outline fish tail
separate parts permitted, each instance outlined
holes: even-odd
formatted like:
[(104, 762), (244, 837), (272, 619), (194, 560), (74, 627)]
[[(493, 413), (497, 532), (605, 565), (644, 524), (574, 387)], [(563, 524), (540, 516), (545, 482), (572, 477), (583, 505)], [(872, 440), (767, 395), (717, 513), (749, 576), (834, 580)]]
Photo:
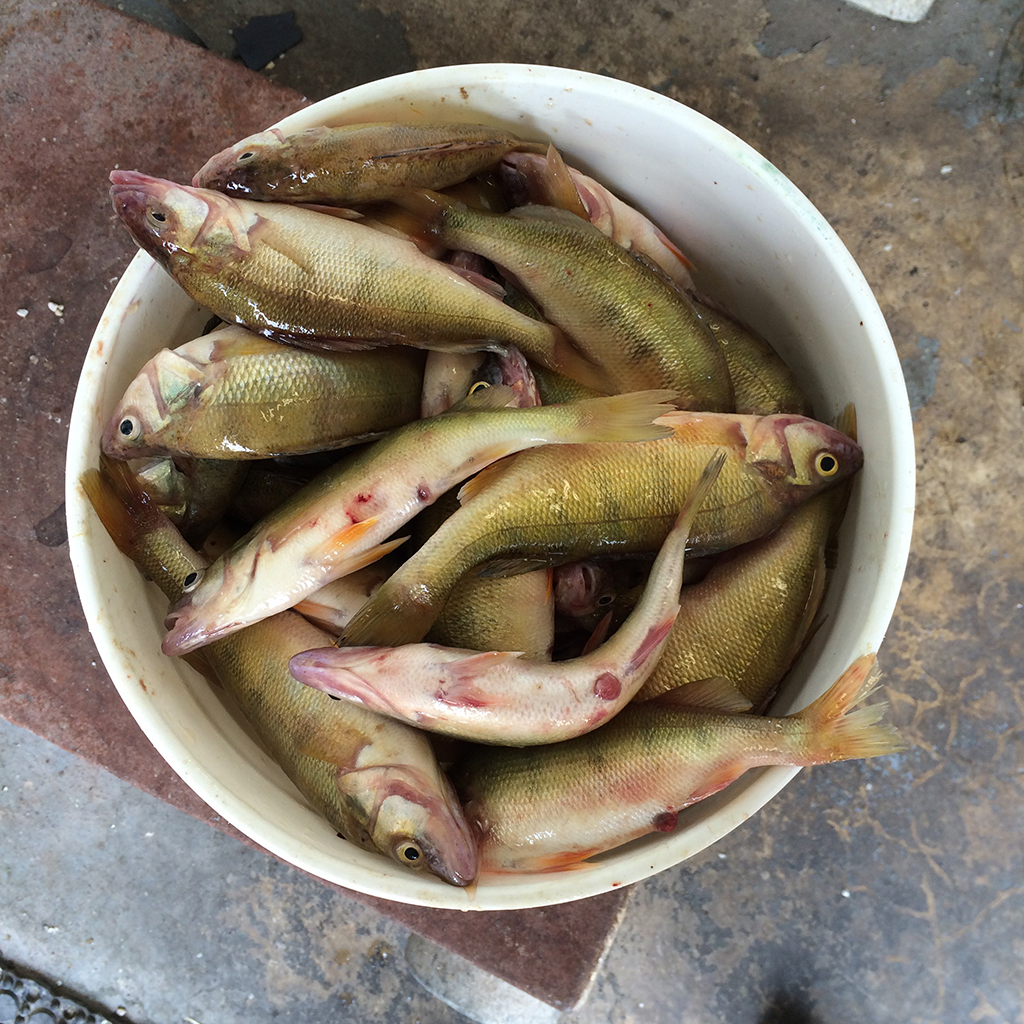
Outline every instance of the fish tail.
[(191, 572), (201, 573), (208, 562), (184, 541), (176, 527), (152, 502), (126, 463), (100, 456), (100, 468), (87, 470), (80, 478), (80, 483), (102, 524), (119, 550), (133, 561), (144, 574), (155, 582), (172, 601), (180, 596), (183, 583)]
[(108, 476), (96, 469), (89, 468), (80, 478), (80, 483), (102, 524), (119, 550), (131, 557), (137, 545), (141, 530), (138, 521), (131, 512)]
[(422, 588), (419, 601), (412, 591), (388, 579), (351, 619), (337, 645), (342, 646), (372, 646), (395, 647), (422, 641), (441, 612), (446, 594), (438, 600), (432, 600), (429, 588)]
[(570, 443), (615, 442), (654, 440), (670, 436), (672, 429), (654, 421), (671, 409), (675, 393), (667, 390), (651, 390), (578, 401), (564, 407), (575, 415)]
[(519, 346), (527, 355), (539, 362), (545, 367), (595, 391), (605, 394), (612, 394), (617, 390), (604, 368), (589, 359), (557, 326), (541, 321), (536, 322), (543, 325), (543, 330), (538, 329), (539, 339), (531, 337)]
[(806, 708), (790, 717), (803, 721), (808, 727), (810, 736), (809, 763), (823, 763), (891, 754), (907, 749), (909, 745), (893, 727), (881, 721), (888, 704), (883, 702), (852, 710), (878, 688), (880, 675), (874, 654), (868, 654), (855, 661), (825, 693)]
[(417, 229), (415, 234), (441, 234), (446, 213), (454, 209), (465, 206), (460, 201), (428, 189), (416, 188), (403, 190), (390, 197), (390, 201), (408, 214)]

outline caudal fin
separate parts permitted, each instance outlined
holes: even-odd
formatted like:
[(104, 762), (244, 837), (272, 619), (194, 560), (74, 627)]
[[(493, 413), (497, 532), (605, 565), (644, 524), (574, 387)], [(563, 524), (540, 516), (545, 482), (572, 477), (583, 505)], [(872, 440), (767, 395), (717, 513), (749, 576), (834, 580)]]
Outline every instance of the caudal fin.
[(891, 754), (908, 749), (909, 745), (893, 727), (881, 721), (888, 704), (883, 702), (853, 710), (877, 689), (880, 675), (874, 654), (868, 654), (856, 660), (826, 692), (809, 706), (791, 717), (807, 723), (812, 739), (811, 754), (814, 760), (808, 763), (823, 763)]
[(401, 583), (392, 577), (368, 600), (349, 622), (336, 646), (369, 646), (394, 647), (421, 641), (427, 634), (442, 610), (447, 593), (434, 595), (429, 588), (421, 588), (418, 602)]
[(673, 433), (671, 427), (654, 421), (674, 408), (672, 403), (676, 396), (674, 392), (667, 390), (650, 390), (577, 401), (563, 407), (574, 412), (576, 425), (573, 431), (573, 443), (612, 442), (626, 442), (652, 440), (668, 437)]

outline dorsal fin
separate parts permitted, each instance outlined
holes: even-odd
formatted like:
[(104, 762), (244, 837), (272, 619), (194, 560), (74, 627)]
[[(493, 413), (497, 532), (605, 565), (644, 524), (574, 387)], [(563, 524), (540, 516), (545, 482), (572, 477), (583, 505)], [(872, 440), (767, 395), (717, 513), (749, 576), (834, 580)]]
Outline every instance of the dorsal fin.
[(750, 711), (752, 704), (731, 680), (721, 676), (716, 676), (701, 680), (683, 684), (659, 695), (646, 703), (656, 703), (675, 708), (694, 708), (730, 714), (740, 714)]

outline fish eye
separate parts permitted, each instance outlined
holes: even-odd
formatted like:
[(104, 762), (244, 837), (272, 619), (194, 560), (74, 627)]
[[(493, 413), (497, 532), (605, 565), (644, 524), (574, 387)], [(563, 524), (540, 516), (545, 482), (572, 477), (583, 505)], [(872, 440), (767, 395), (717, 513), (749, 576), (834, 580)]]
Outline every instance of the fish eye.
[(597, 600), (597, 604), (602, 607), (606, 607), (612, 603), (614, 599), (614, 595), (610, 594), (604, 594)]
[(424, 861), (423, 852), (417, 844), (411, 841), (405, 841), (396, 848), (396, 855), (398, 860), (402, 863), (412, 866), (418, 866)]
[(201, 581), (204, 573), (200, 570), (193, 570), (186, 575), (182, 582), (182, 587), (183, 593), (190, 593), (195, 590)]
[(247, 151), (239, 155), (238, 160), (239, 162), (253, 158), (256, 154), (252, 151)]
[(472, 395), (481, 390), (486, 389), (491, 387), (491, 384), (482, 380), (473, 384), (467, 394)]
[(160, 223), (164, 223), (167, 219), (166, 214), (161, 211), (157, 210), (151, 210), (150, 215), (152, 219)]
[(140, 422), (131, 417), (126, 417), (119, 423), (118, 432), (124, 440), (131, 441), (138, 439), (141, 436), (142, 430)]
[(815, 462), (815, 467), (817, 471), (821, 476), (828, 477), (835, 475), (839, 468), (838, 460), (831, 454), (827, 452), (822, 452), (817, 455)]

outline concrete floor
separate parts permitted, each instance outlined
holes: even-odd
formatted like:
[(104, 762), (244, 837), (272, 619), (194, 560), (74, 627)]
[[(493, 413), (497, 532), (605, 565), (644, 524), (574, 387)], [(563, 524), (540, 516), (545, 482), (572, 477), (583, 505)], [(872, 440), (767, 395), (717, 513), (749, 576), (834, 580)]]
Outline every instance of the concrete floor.
[[(977, 389), (988, 387), (980, 348), (961, 351), (938, 296), (996, 280), (999, 265), (1018, 275), (1016, 290), (998, 282), (962, 316), (971, 324), (998, 310), (1006, 329), (986, 325), (983, 346), (1003, 352), (1019, 334), (1019, 239), (986, 204), (1002, 187), (1020, 211), (1020, 160), (998, 140), (1024, 116), (1022, 3), (939, 0), (920, 25), (897, 24), (834, 0), (652, 0), (631, 6), (609, 0), (541, 6), (500, 1), (458, 6), (423, 0), (179, 0), (112, 3), (230, 55), (233, 29), (254, 15), (293, 9), (306, 38), (264, 73), (314, 99), (373, 78), (424, 66), (494, 60), (544, 62), (615, 74), (693, 105), (743, 136), (796, 180), (840, 232), (879, 294), (912, 387), (924, 464), (955, 451), (990, 457), (951, 381), (974, 358)], [(1020, 597), (1016, 562), (1000, 571), (1000, 587), (947, 584), (937, 568), (955, 501), (925, 474), (919, 523), (925, 541), (911, 560), (916, 579), (898, 610), (889, 662), (897, 688), (894, 716), (919, 745), (905, 758), (830, 767), (821, 805), (808, 806), (806, 773), (752, 821), (704, 854), (635, 888), (630, 908), (587, 1002), (565, 1024), (653, 1022), (825, 1022), (1022, 1020), (1018, 730), (1021, 700), (978, 698), (962, 716), (946, 702), (987, 644), (1000, 671), (1020, 679)], [(407, 933), (395, 923), (0, 719), (0, 959), (78, 997), (108, 1017), (142, 1024), (359, 1021), (440, 1023), (467, 1019), (419, 986), (404, 955)], [(959, 621), (974, 653), (948, 663), (940, 645)], [(915, 793), (925, 810), (911, 817), (885, 805), (884, 792)], [(543, 1024), (550, 1010), (507, 1008), (500, 1021)], [(1014, 397), (992, 399), (1019, 430), (1020, 380)], [(980, 510), (968, 525), (1005, 543), (996, 526)], [(981, 222), (996, 260), (960, 258), (978, 249)], [(964, 846), (948, 842), (958, 812), (969, 834)], [(944, 799), (967, 792), (972, 810), (949, 811)], [(825, 92), (832, 125), (818, 124), (817, 91)], [(973, 185), (958, 177), (967, 165), (977, 172)]]

